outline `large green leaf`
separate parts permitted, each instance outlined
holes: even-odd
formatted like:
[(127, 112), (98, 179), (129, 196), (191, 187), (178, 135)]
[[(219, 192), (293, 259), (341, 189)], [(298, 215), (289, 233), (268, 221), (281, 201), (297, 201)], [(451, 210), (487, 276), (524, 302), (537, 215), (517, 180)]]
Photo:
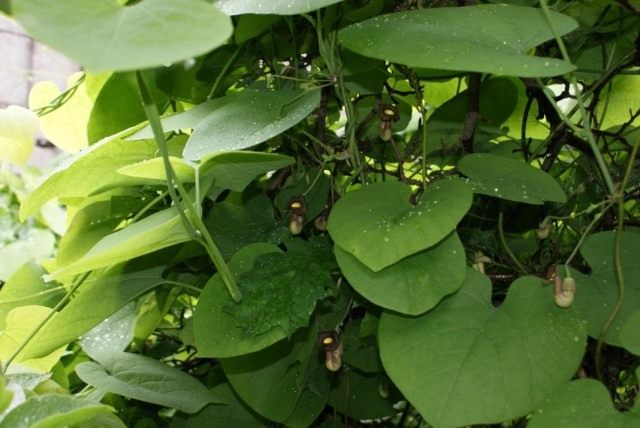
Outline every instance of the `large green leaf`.
[(252, 409), (272, 421), (283, 422), (288, 426), (299, 426), (284, 422), (293, 417), (297, 418), (297, 407), (305, 407), (307, 423), (300, 426), (304, 427), (310, 426), (327, 402), (329, 390), (329, 377), (320, 362), (319, 351), (315, 344), (316, 340), (316, 329), (305, 329), (298, 332), (289, 339), (276, 344), (257, 353), (222, 360), (223, 369), (235, 391)]
[(85, 282), (76, 296), (40, 330), (25, 350), (25, 355), (30, 358), (46, 355), (53, 350), (74, 340), (86, 333), (135, 298), (159, 285), (163, 282), (161, 275), (165, 267), (161, 265), (153, 265), (147, 260), (113, 267), (99, 275), (92, 275)]
[(70, 264), (60, 268), (51, 274), (51, 278), (59, 278), (117, 264), (165, 248), (190, 240), (191, 236), (186, 230), (176, 209), (172, 207), (155, 213), (102, 238), (82, 257)]
[(100, 354), (100, 364), (92, 362), (86, 362), (78, 364), (75, 369), (81, 380), (101, 390), (121, 395), (126, 397), (177, 409), (187, 413), (195, 413), (208, 404), (221, 402), (206, 387), (193, 377), (175, 368), (154, 359), (140, 355), (130, 353), (114, 352)]
[[(586, 239), (581, 249), (581, 253), (584, 259), (591, 267), (591, 274), (587, 276), (574, 271), (572, 275), (576, 278), (577, 289), (575, 300), (575, 304), (587, 322), (587, 330), (590, 336), (597, 338), (600, 334), (602, 328), (616, 303), (618, 296), (618, 291), (615, 270), (614, 250), (615, 232), (601, 232), (590, 236)], [(604, 339), (606, 343), (627, 348), (631, 352), (640, 353), (640, 344), (637, 332), (640, 331), (640, 266), (637, 261), (640, 253), (640, 233), (630, 232), (624, 232), (621, 241), (621, 261), (625, 285), (625, 299), (622, 307)]]
[[(572, 64), (558, 59), (532, 56), (527, 52), (540, 44), (553, 38), (554, 34), (541, 9), (500, 5), (481, 5), (479, 6), (433, 8), (401, 12), (375, 17), (348, 27), (340, 32), (340, 39), (347, 48), (363, 55), (417, 67), (489, 73), (527, 77), (553, 76), (569, 72), (575, 68)], [(577, 28), (577, 22), (566, 16), (552, 12), (551, 18), (559, 35), (564, 35)]]
[[(398, 411), (392, 406), (397, 398), (388, 394), (390, 386), (390, 382), (384, 375), (376, 374), (362, 374), (355, 370), (345, 370), (340, 376), (332, 389), (329, 400), (329, 404), (337, 411), (350, 417), (357, 420), (364, 420), (379, 419), (395, 415)], [(383, 398), (383, 394), (386, 389), (388, 395)]]
[(110, 407), (96, 402), (67, 395), (53, 394), (49, 394), (41, 396), (36, 396), (29, 399), (15, 408), (0, 421), (0, 428), (56, 428), (64, 426), (73, 426), (105, 413), (110, 414), (114, 410)]
[(430, 186), (416, 205), (410, 203), (411, 190), (409, 186), (394, 181), (375, 184), (347, 193), (332, 209), (328, 224), (328, 230), (335, 243), (340, 247), (353, 255), (368, 268), (377, 272), (410, 255), (434, 245), (453, 231), (458, 223), (471, 206), (472, 192), (468, 186), (457, 180), (439, 181)]
[(418, 317), (410, 317), (386, 313), (380, 318), (379, 341), (382, 362), (392, 380), (429, 423), (435, 426), (455, 426), (496, 423), (525, 415), (539, 406), (549, 393), (571, 379), (579, 365), (584, 353), (586, 344), (586, 332), (576, 310), (559, 308), (554, 304), (552, 287), (543, 284), (538, 277), (522, 277), (513, 283), (503, 304), (496, 309), (491, 302), (491, 285), (487, 278), (469, 269), (465, 283), (457, 293), (445, 299), (434, 309)]
[(258, 336), (274, 329), (280, 330), (288, 335), (301, 327), (308, 325), (309, 319), (314, 310), (317, 301), (327, 296), (328, 290), (333, 283), (330, 273), (335, 264), (333, 253), (327, 239), (318, 238), (307, 241), (293, 240), (286, 243), (287, 251), (262, 254), (256, 257), (250, 270), (243, 273), (237, 278), (244, 297), (241, 303), (228, 303), (225, 308), (235, 319), (236, 324), (247, 336)]
[(478, 153), (465, 156), (458, 164), (458, 169), (465, 175), (470, 178), (474, 192), (517, 202), (531, 204), (542, 204), (546, 201), (555, 202), (566, 202), (566, 196), (561, 186), (550, 175), (523, 162), (496, 155)]
[(211, 113), (196, 125), (193, 133), (184, 150), (184, 157), (191, 160), (199, 160), (210, 155), (226, 151), (234, 151), (248, 148), (274, 137), (295, 125), (309, 115), (318, 106), (320, 99), (320, 91), (316, 89), (307, 91), (300, 90), (294, 91), (285, 90), (275, 91), (255, 91), (249, 90), (231, 94), (222, 98)]
[[(146, 159), (154, 157), (157, 149), (155, 141), (151, 140), (133, 141), (124, 141), (119, 135), (98, 142), (62, 163), (46, 178), (44, 182), (26, 197), (22, 202), (20, 209), (20, 219), (24, 220), (46, 202), (57, 197), (85, 197), (96, 191), (107, 188), (119, 186), (128, 182), (129, 178), (113, 173), (120, 167)], [(126, 131), (121, 135), (128, 135), (131, 131)]]
[(580, 379), (569, 383), (555, 392), (546, 399), (539, 410), (533, 413), (533, 416), (527, 426), (531, 428), (561, 427), (566, 428), (632, 428), (640, 426), (640, 400), (636, 399), (636, 406), (631, 411), (622, 413), (617, 411), (612, 404), (609, 393), (604, 385), (593, 379)]
[(228, 15), (256, 14), (292, 15), (305, 13), (331, 5), (343, 1), (341, 0), (272, 0), (268, 1), (258, 0), (218, 0), (214, 3), (218, 8)]
[(211, 5), (198, 0), (156, 0), (140, 2), (123, 8), (116, 0), (57, 0), (53, 2), (46, 0), (22, 0), (13, 4), (13, 16), (38, 40), (74, 59), (93, 72), (108, 70), (132, 70), (164, 65), (205, 53), (223, 44), (233, 31), (230, 19)]
[(417, 315), (427, 311), (437, 304), (442, 298), (458, 289), (463, 283), (466, 272), (466, 260), (464, 248), (455, 232), (436, 245), (406, 258), (377, 272), (371, 270), (361, 263), (352, 255), (336, 246), (335, 251), (337, 260), (343, 274), (356, 291), (372, 302), (384, 308), (411, 315)]
[(237, 280), (244, 297), (240, 303), (233, 302), (224, 289), (218, 275), (214, 276), (206, 285), (200, 297), (194, 319), (194, 329), (200, 355), (221, 358), (243, 355), (262, 349), (288, 336), (300, 327), (306, 326), (318, 300), (325, 296), (327, 287), (331, 285), (330, 271), (334, 264), (333, 255), (327, 242), (314, 240), (306, 243), (288, 243), (288, 252), (282, 252), (276, 245), (261, 243), (251, 244), (238, 251), (231, 259), (229, 265)]
[(91, 358), (98, 361), (101, 361), (103, 354), (120, 351), (124, 351), (134, 338), (134, 327), (136, 326), (137, 314), (135, 302), (131, 302), (126, 305), (94, 327), (79, 340), (79, 344), (84, 352)]

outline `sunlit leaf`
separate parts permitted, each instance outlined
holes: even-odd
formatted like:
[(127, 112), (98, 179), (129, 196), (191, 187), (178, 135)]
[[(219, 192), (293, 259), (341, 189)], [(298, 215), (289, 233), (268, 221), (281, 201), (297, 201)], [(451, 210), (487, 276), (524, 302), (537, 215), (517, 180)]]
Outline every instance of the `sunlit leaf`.
[(260, 0), (217, 0), (214, 4), (225, 13), (229, 15), (252, 14), (292, 15), (305, 13), (331, 5), (343, 1), (341, 0), (272, 0), (268, 1)]
[(36, 115), (27, 109), (17, 106), (9, 106), (8, 108), (0, 110), (0, 161), (5, 160), (19, 166), (25, 165), (32, 153), (37, 130), (38, 130), (38, 119)]
[(211, 5), (197, 0), (184, 0), (177, 2), (170, 0), (157, 0), (140, 2), (130, 6), (122, 7), (116, 1), (90, 0), (59, 0), (52, 2), (45, 0), (22, 0), (13, 4), (12, 11), (15, 17), (35, 38), (74, 59), (93, 72), (108, 70), (132, 70), (164, 65), (205, 53), (223, 44), (233, 31), (230, 19)]

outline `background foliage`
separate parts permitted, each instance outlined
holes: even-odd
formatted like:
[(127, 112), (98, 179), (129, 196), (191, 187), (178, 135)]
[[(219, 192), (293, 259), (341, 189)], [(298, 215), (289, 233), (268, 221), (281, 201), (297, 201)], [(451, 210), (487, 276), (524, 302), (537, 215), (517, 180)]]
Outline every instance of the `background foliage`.
[[(0, 288), (0, 427), (99, 426), (118, 427), (281, 426), (488, 426), (575, 427), (636, 426), (639, 422), (638, 386), (640, 345), (639, 196), (640, 4), (636, 1), (510, 1), (500, 2), (355, 0), (141, 0), (0, 1), (0, 9), (20, 22), (34, 37), (81, 63), (85, 71), (69, 78), (69, 87), (60, 93), (43, 83), (32, 90), (29, 110), (13, 107), (0, 112), (1, 199)], [(69, 155), (43, 177), (26, 168), (17, 173), (7, 163), (25, 164), (37, 125), (49, 139)]]

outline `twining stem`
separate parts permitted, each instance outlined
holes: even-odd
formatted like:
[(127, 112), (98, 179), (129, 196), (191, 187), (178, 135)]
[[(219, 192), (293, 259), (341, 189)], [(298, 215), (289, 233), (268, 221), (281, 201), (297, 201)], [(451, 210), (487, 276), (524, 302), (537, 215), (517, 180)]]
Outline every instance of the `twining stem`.
[[(574, 73), (569, 73), (569, 80), (574, 91), (576, 99), (581, 115), (583, 124), (584, 134), (589, 145), (593, 153), (600, 171), (607, 187), (609, 194), (613, 195), (616, 190), (603, 157), (598, 147), (590, 127), (590, 123), (584, 103), (583, 96), (576, 79)], [(563, 41), (559, 34), (551, 17), (549, 8), (546, 0), (541, 0), (540, 3), (543, 10), (549, 26), (557, 43), (563, 58), (566, 62), (571, 62), (567, 51)], [(570, 125), (566, 116), (562, 115), (561, 116), (567, 125)]]
[(48, 314), (25, 339), (18, 347), (12, 355), (7, 359), (6, 364), (2, 371), (3, 374), (6, 374), (9, 367), (15, 359), (25, 348), (45, 325), (54, 315), (60, 311), (70, 298), (84, 282), (91, 272), (86, 272), (76, 280), (77, 281), (52, 309)]
[(625, 281), (622, 264), (622, 239), (624, 224), (624, 190), (630, 177), (640, 144), (640, 138), (635, 144), (628, 160), (625, 174), (621, 183), (614, 194), (614, 199), (617, 206), (617, 224), (614, 245), (614, 260), (616, 281), (618, 294), (616, 302), (612, 310), (604, 324), (599, 334), (595, 352), (595, 364), (598, 378), (602, 379), (601, 366), (601, 356), (604, 339), (618, 315), (624, 304), (625, 296)]
[(502, 208), (499, 213), (498, 220), (498, 228), (499, 236), (501, 243), (505, 250), (520, 272), (525, 275), (528, 274), (526, 269), (517, 258), (509, 246), (507, 242), (504, 234), (503, 221), (503, 213)]
[(237, 285), (235, 280), (219, 249), (213, 240), (188, 194), (176, 176), (169, 159), (169, 154), (160, 118), (159, 113), (144, 78), (140, 72), (136, 72), (137, 81), (144, 109), (158, 147), (162, 157), (170, 196), (187, 231), (199, 242), (204, 246), (219, 274), (231, 297), (234, 301), (239, 302), (242, 298), (241, 292)]

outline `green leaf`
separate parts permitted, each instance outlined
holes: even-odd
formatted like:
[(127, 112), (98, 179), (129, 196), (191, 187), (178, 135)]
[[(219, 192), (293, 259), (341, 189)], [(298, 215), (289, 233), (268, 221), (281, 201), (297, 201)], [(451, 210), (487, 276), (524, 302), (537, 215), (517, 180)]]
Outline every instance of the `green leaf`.
[[(480, 5), (478, 6), (433, 8), (399, 12), (394, 14), (378, 16), (346, 28), (339, 33), (340, 40), (348, 49), (363, 55), (416, 67), (530, 77), (554, 76), (569, 72), (576, 68), (572, 64), (558, 59), (530, 56), (527, 51), (555, 37), (542, 11), (537, 8), (497, 5)], [(559, 36), (566, 34), (577, 28), (577, 24), (572, 18), (551, 11), (551, 18)], [(416, 49), (416, 42), (419, 42), (420, 48)]]
[[(134, 73), (113, 73), (105, 82), (96, 98), (87, 123), (87, 133), (89, 142), (93, 143), (142, 122), (146, 121), (146, 115), (140, 97), (136, 80)], [(160, 105), (166, 104), (168, 97), (158, 90), (155, 85), (150, 85), (153, 92), (154, 101)], [(145, 73), (147, 80), (156, 82), (151, 73)]]
[(492, 196), (516, 202), (538, 205), (546, 201), (553, 202), (566, 202), (566, 196), (561, 186), (550, 175), (523, 162), (495, 155), (478, 153), (465, 156), (458, 164), (458, 169), (472, 181), (470, 183), (476, 193)]
[[(236, 27), (234, 33), (234, 37), (236, 44), (241, 44), (258, 36), (273, 26), (281, 17), (277, 15), (255, 15), (251, 14), (249, 15), (245, 15), (238, 18)], [(233, 2), (234, 6), (238, 2)]]
[[(612, 82), (611, 86), (606, 94), (608, 103), (598, 103), (596, 111), (601, 115), (606, 112), (606, 113), (600, 125), (601, 130), (613, 127), (617, 128), (631, 119), (630, 112), (637, 111), (637, 100), (640, 95), (640, 88), (637, 82), (637, 76), (627, 75), (616, 75)], [(637, 116), (632, 124), (637, 127), (640, 123)]]
[(4, 330), (7, 315), (11, 309), (25, 305), (54, 306), (64, 294), (63, 290), (57, 288), (57, 284), (51, 283), (45, 283), (42, 278), (45, 273), (44, 269), (33, 261), (31, 261), (22, 265), (6, 282), (0, 289), (0, 331)]
[(129, 135), (133, 130), (124, 132), (119, 136), (108, 138), (89, 147), (61, 164), (32, 192), (23, 200), (20, 209), (20, 219), (23, 220), (33, 213), (46, 202), (57, 197), (75, 197), (82, 198), (100, 190), (117, 187), (128, 182), (130, 178), (113, 173), (120, 167), (136, 162), (154, 157), (157, 149), (155, 141), (151, 140), (133, 141), (123, 141), (122, 136)]
[(389, 389), (392, 387), (389, 380), (384, 375), (374, 374), (362, 374), (354, 370), (346, 370), (341, 373), (335, 385), (332, 389), (329, 400), (329, 404), (337, 411), (350, 417), (357, 420), (367, 420), (384, 418), (395, 415), (398, 411), (393, 406), (396, 401), (399, 401), (399, 397), (393, 397), (388, 394), (386, 398), (381, 395), (381, 393), (389, 394)]
[(75, 213), (65, 233), (60, 240), (56, 257), (56, 261), (59, 267), (68, 265), (84, 256), (93, 246), (106, 236), (113, 232), (122, 221), (132, 213), (142, 209), (147, 202), (147, 196), (138, 196), (114, 195), (105, 200), (99, 200), (93, 203), (88, 203)]
[(24, 166), (29, 159), (33, 150), (35, 137), (38, 130), (38, 117), (29, 110), (18, 106), (9, 106), (8, 108), (0, 110), (0, 161), (6, 160), (18, 166)]
[(343, 1), (341, 0), (271, 0), (267, 2), (260, 0), (216, 0), (215, 5), (227, 15), (256, 14), (293, 15), (306, 13)]
[(215, 103), (215, 108), (208, 116), (198, 123), (184, 150), (184, 157), (191, 160), (199, 160), (207, 156), (226, 151), (235, 151), (245, 149), (258, 144), (278, 135), (304, 119), (318, 106), (320, 99), (320, 91), (315, 89), (307, 91), (300, 90), (294, 91), (285, 90), (275, 91), (255, 91), (249, 90), (231, 94), (224, 97)]
[[(591, 268), (591, 274), (588, 276), (572, 270), (572, 274), (576, 280), (577, 290), (575, 298), (575, 304), (587, 322), (587, 330), (590, 336), (595, 338), (599, 337), (601, 330), (617, 301), (618, 293), (615, 269), (614, 250), (615, 232), (600, 232), (587, 237), (580, 251), (585, 261)], [(621, 262), (625, 286), (625, 299), (621, 309), (604, 338), (604, 342), (611, 345), (624, 347), (635, 353), (639, 352), (637, 333), (640, 329), (640, 267), (637, 262), (640, 251), (640, 233), (630, 232), (623, 232), (621, 243)]]
[[(308, 423), (301, 426), (309, 426), (322, 410), (327, 402), (329, 390), (329, 379), (326, 369), (321, 365), (318, 350), (315, 344), (316, 336), (314, 328), (297, 331), (289, 340), (280, 342), (255, 354), (221, 360), (223, 369), (235, 391), (253, 410), (272, 421), (284, 422), (293, 417), (298, 418), (296, 407), (305, 407)], [(293, 424), (285, 423), (288, 427)]]
[[(231, 303), (232, 301), (219, 276), (215, 274), (206, 284), (200, 296), (194, 316), (194, 330), (199, 356), (204, 357), (222, 358), (246, 354), (260, 350), (288, 336), (283, 330), (274, 329), (262, 335), (254, 337), (247, 336), (243, 329), (237, 325), (234, 317), (225, 310), (226, 305)], [(231, 259), (228, 264), (232, 273), (236, 278), (241, 274), (250, 270), (259, 254), (276, 253), (282, 251), (274, 244), (258, 243), (248, 245), (237, 252)]]
[(216, 242), (225, 258), (229, 258), (237, 251), (246, 245), (257, 242), (270, 242), (277, 245), (281, 240), (280, 236), (290, 232), (275, 221), (272, 203), (266, 195), (259, 195), (240, 205), (225, 201), (214, 205), (206, 220), (207, 228), (215, 238)]
[(133, 339), (134, 328), (137, 320), (137, 313), (136, 306), (132, 301), (94, 327), (86, 334), (81, 337), (79, 344), (84, 352), (94, 360), (101, 361), (103, 354), (116, 351), (124, 351)]
[(555, 392), (546, 399), (539, 410), (533, 413), (533, 416), (527, 426), (531, 428), (559, 427), (568, 428), (631, 428), (640, 426), (640, 412), (637, 406), (630, 411), (622, 413), (617, 411), (612, 404), (609, 393), (604, 385), (593, 379), (580, 379), (569, 383)]
[(207, 428), (220, 426), (221, 427), (228, 426), (240, 428), (263, 428), (266, 423), (243, 402), (239, 398), (234, 392), (229, 383), (222, 383), (211, 388), (211, 392), (227, 404), (223, 405), (210, 404), (197, 413), (187, 418), (182, 415), (175, 415), (173, 419), (179, 423), (184, 421), (183, 425), (176, 424), (176, 428), (180, 427), (189, 428)]
[(319, 238), (307, 241), (292, 240), (286, 243), (287, 251), (262, 254), (256, 257), (250, 270), (242, 273), (237, 278), (244, 297), (241, 302), (228, 303), (224, 309), (234, 317), (237, 326), (248, 336), (258, 336), (275, 329), (284, 332), (287, 336), (300, 327), (308, 325), (309, 319), (314, 310), (317, 301), (327, 296), (327, 291), (333, 284), (330, 272), (335, 264), (333, 253), (326, 239)]
[[(242, 191), (258, 176), (287, 166), (295, 162), (295, 158), (275, 153), (265, 153), (246, 151), (220, 153), (203, 159), (199, 167), (200, 177), (211, 176), (215, 177), (215, 186), (222, 189), (228, 189), (238, 192)], [(166, 181), (163, 159), (159, 157), (118, 168), (118, 173), (129, 176), (143, 178), (162, 182)], [(171, 157), (170, 160), (175, 173), (181, 182), (194, 182), (196, 170), (191, 163), (179, 158)]]
[(51, 274), (51, 278), (58, 278), (81, 273), (127, 261), (140, 256), (190, 240), (191, 236), (186, 230), (175, 208), (171, 207), (157, 212), (125, 227), (125, 228), (108, 235), (101, 239), (81, 258), (66, 266), (60, 268)]
[(92, 275), (86, 280), (77, 296), (72, 299), (59, 313), (55, 315), (33, 339), (24, 351), (26, 356), (30, 358), (46, 355), (53, 350), (74, 340), (86, 333), (135, 298), (161, 284), (163, 280), (161, 275), (166, 266), (150, 264), (167, 257), (156, 256), (153, 260), (146, 260), (132, 262), (127, 265), (117, 265), (99, 275)]
[(55, 241), (55, 237), (51, 231), (43, 229), (32, 228), (20, 239), (0, 248), (0, 260), (3, 260), (0, 264), (0, 280), (6, 281), (24, 264), (32, 260), (39, 261), (52, 255), (54, 251)]
[(101, 353), (100, 364), (89, 362), (80, 363), (76, 367), (76, 372), (81, 380), (101, 390), (121, 395), (126, 397), (177, 409), (187, 413), (195, 413), (208, 404), (220, 402), (206, 387), (193, 377), (175, 368), (154, 359), (135, 354), (122, 352)]
[(146, 1), (123, 7), (113, 0), (59, 0), (53, 3), (47, 0), (22, 0), (13, 4), (13, 15), (33, 37), (79, 62), (92, 72), (111, 70), (132, 70), (160, 66), (203, 54), (223, 44), (232, 33), (231, 19), (212, 6), (199, 0), (162, 0)]
[(399, 182), (392, 181), (370, 185), (348, 193), (338, 201), (332, 210), (329, 218), (328, 229), (332, 238), (337, 245), (354, 256), (367, 267), (375, 272), (379, 271), (406, 257), (436, 244), (455, 229), (457, 224), (466, 213), (471, 206), (472, 194), (468, 186), (457, 180), (439, 181), (429, 187), (415, 207), (410, 204), (411, 188)]
[(417, 318), (384, 313), (379, 326), (379, 344), (383, 364), (393, 382), (429, 423), (435, 426), (455, 426), (496, 423), (525, 415), (539, 406), (549, 393), (571, 379), (579, 365), (585, 351), (586, 333), (576, 310), (558, 308), (554, 303), (552, 286), (544, 285), (537, 277), (522, 277), (512, 284), (502, 305), (496, 309), (491, 302), (491, 285), (487, 277), (469, 269), (464, 286), (455, 294), (443, 300), (437, 307)]
[[(6, 321), (6, 327), (0, 336), (0, 364), (4, 367), (7, 361), (19, 348), (24, 343), (29, 339), (31, 344), (31, 335), (38, 327), (51, 313), (52, 309), (47, 307), (32, 305), (25, 305), (11, 310), (7, 316)], [(24, 350), (19, 353), (13, 362), (20, 365), (35, 369), (40, 372), (49, 372), (62, 356), (65, 350), (64, 347), (57, 346), (50, 349), (39, 358), (35, 359)]]
[(442, 298), (458, 289), (463, 283), (466, 272), (466, 263), (465, 250), (455, 232), (436, 245), (406, 258), (377, 272), (371, 270), (361, 263), (353, 256), (339, 247), (335, 247), (336, 258), (343, 274), (355, 290), (376, 305), (405, 314), (416, 315), (423, 313), (435, 306)]
[(108, 414), (114, 411), (111, 407), (88, 400), (66, 395), (54, 394), (32, 397), (12, 410), (0, 423), (0, 428), (55, 428), (63, 426), (71, 426), (88, 420), (102, 414)]
[(334, 263), (332, 253), (326, 242), (314, 240), (303, 244), (288, 243), (289, 251), (283, 253), (276, 245), (262, 243), (250, 244), (238, 251), (230, 260), (229, 267), (237, 279), (244, 296), (243, 301), (237, 304), (232, 301), (224, 289), (218, 275), (214, 276), (206, 285), (200, 297), (194, 317), (194, 330), (200, 356), (223, 358), (246, 354), (260, 350), (288, 336), (299, 327), (308, 325), (309, 318), (315, 307), (316, 301), (326, 295), (326, 288), (332, 284), (329, 273)]

